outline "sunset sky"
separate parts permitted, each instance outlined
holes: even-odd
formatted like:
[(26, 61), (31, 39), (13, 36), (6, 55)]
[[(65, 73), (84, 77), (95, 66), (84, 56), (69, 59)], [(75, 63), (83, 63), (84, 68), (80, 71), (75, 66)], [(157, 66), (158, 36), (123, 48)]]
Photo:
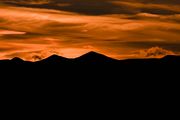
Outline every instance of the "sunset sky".
[(3, 59), (16, 57), (20, 57), (26, 60), (35, 60), (35, 56), (39, 56), (39, 58), (44, 58), (53, 54), (57, 54), (62, 56), (71, 58), (76, 57), (90, 51), (96, 51), (114, 58), (120, 59), (135, 58), (140, 58), (161, 57), (170, 54), (180, 54), (180, 0), (0, 0), (0, 59)]

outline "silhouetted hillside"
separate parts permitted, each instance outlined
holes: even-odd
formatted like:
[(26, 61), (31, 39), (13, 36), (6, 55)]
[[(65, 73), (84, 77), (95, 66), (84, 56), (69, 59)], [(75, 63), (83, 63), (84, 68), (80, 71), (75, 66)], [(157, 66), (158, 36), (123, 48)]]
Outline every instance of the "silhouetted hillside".
[(73, 61), (76, 63), (87, 64), (88, 65), (89, 64), (94, 65), (92, 64), (96, 65), (105, 64), (110, 64), (118, 61), (118, 60), (108, 57), (102, 54), (91, 51), (91, 52), (85, 54), (81, 56), (74, 59)]
[(123, 66), (136, 65), (134, 66), (141, 65), (176, 65), (180, 65), (180, 56), (176, 56), (170, 55), (164, 57), (160, 59), (153, 58), (149, 59), (135, 59), (119, 60), (111, 58), (99, 53), (93, 52), (89, 52), (79, 57), (72, 59), (67, 58), (56, 55), (53, 55), (49, 57), (39, 61), (35, 62), (25, 61), (20, 58), (18, 58), (16, 57), (10, 60), (0, 60), (0, 63), (1, 67), (4, 66), (11, 67), (8, 65), (23, 65), (30, 64), (33, 66), (35, 66), (39, 64), (50, 65), (81, 65), (79, 64), (86, 65), (114, 65), (119, 67)]
[(119, 91), (123, 91), (124, 93), (128, 93), (127, 96), (133, 92), (135, 95), (140, 92), (144, 95), (153, 90), (155, 94), (159, 95), (160, 94), (155, 92), (161, 90), (165, 88), (169, 88), (174, 89), (174, 83), (178, 82), (179, 75), (180, 61), (180, 56), (167, 56), (163, 58), (159, 59), (137, 59), (119, 60), (113, 59), (101, 54), (93, 52), (91, 52), (74, 59), (70, 59), (55, 55), (53, 55), (47, 58), (37, 62), (33, 62), (25, 61), (19, 58), (14, 58), (11, 60), (0, 60), (0, 69), (1, 81), (5, 82), (9, 84), (10, 83), (12, 88), (16, 88), (16, 86), (24, 87), (26, 89), (27, 85), (29, 90), (33, 90), (32, 86), (36, 86), (37, 88), (42, 90), (47, 89), (53, 92), (49, 93), (51, 94), (55, 91), (57, 97), (59, 94), (60, 88), (64, 88), (62, 90), (70, 93), (79, 88), (81, 93), (86, 94), (85, 90), (86, 91), (90, 91), (94, 90), (94, 94), (98, 95), (102, 93), (96, 93), (96, 90), (100, 91), (105, 89), (104, 93), (111, 91), (110, 95), (113, 93), (118, 96), (119, 95)]
[[(25, 61), (19, 58), (14, 58), (11, 60), (1, 60), (0, 63), (0, 67), (1, 73), (5, 71), (10, 73), (14, 73), (18, 72), (18, 74), (29, 74), (35, 75), (33, 74), (44, 76), (48, 75), (55, 76), (67, 76), (65, 77), (77, 76), (82, 77), (83, 75), (91, 77), (94, 76), (99, 76), (120, 77), (126, 76), (127, 77), (138, 76), (138, 77), (142, 75), (143, 76), (145, 75), (151, 77), (151, 76), (162, 75), (168, 75), (168, 74), (177, 72), (180, 67), (180, 56), (167, 56), (163, 58), (159, 59), (139, 59), (117, 60), (98, 53), (94, 52), (90, 52), (74, 59), (70, 59), (62, 57), (57, 55), (53, 55), (47, 58), (40, 61), (34, 62)], [(125, 75), (128, 74), (127, 76)]]
[(37, 61), (36, 64), (46, 64), (49, 65), (47, 64), (52, 65), (55, 64), (53, 65), (63, 64), (61, 65), (67, 64), (70, 60), (67, 58), (56, 55), (53, 55), (49, 57), (40, 61)]

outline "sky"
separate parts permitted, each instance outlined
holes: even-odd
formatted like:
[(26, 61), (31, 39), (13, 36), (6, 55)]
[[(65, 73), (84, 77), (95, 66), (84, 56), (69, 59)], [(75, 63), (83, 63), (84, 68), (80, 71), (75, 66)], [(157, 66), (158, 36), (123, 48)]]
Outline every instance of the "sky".
[(167, 55), (180, 55), (180, 49), (180, 0), (0, 0), (0, 59), (10, 59), (14, 57), (20, 57), (26, 60), (30, 60), (34, 61), (45, 58), (53, 54), (57, 54), (65, 57), (72, 58), (79, 56), (90, 51), (95, 51), (117, 59), (142, 58), (158, 58)]

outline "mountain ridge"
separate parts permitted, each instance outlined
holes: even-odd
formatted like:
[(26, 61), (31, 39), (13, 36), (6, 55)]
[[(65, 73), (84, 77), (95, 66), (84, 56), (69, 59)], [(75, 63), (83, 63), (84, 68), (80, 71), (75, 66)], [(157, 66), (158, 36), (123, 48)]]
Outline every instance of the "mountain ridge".
[[(151, 78), (153, 80), (159, 76), (166, 78), (167, 77), (171, 78), (177, 75), (179, 75), (178, 70), (180, 67), (180, 56), (166, 56), (162, 58), (158, 59), (135, 59), (121, 60), (117, 60), (95, 52), (91, 52), (77, 58), (71, 59), (62, 57), (57, 55), (53, 55), (49, 57), (39, 61), (35, 62), (25, 61), (19, 58), (15, 58), (10, 60), (0, 60), (0, 71), (1, 75), (5, 75), (5, 77), (12, 77), (17, 76), (19, 80), (19, 78), (26, 79), (26, 76), (34, 81), (38, 77), (43, 80), (47, 78), (50, 80), (60, 80), (60, 81), (68, 79), (73, 80), (83, 80), (90, 79), (94, 81), (98, 79), (99, 81), (107, 79), (111, 80), (112, 79), (116, 80), (117, 79), (123, 81), (123, 78), (127, 79), (131, 79), (132, 81), (137, 78), (142, 80)], [(21, 76), (25, 75), (25, 77)]]
[(31, 61), (27, 61), (22, 59), (18, 57), (15, 57), (11, 59), (8, 59), (0, 60), (0, 62), (5, 61), (7, 61), (20, 62), (18, 63), (22, 62), (26, 62), (39, 63), (43, 62), (45, 63), (52, 62), (50, 63), (55, 62), (66, 62), (70, 61), (77, 62), (77, 61), (82, 62), (109, 62), (107, 61), (111, 62), (115, 62), (130, 61), (137, 61), (135, 60), (146, 61), (155, 60), (164, 61), (162, 60), (167, 61), (176, 60), (180, 61), (180, 56), (176, 55), (168, 55), (161, 58), (149, 58), (141, 59), (143, 58), (129, 59), (120, 60), (118, 59), (112, 58), (100, 53), (92, 51), (89, 52), (84, 54), (78, 57), (74, 58), (68, 58), (64, 57), (54, 54), (48, 57), (38, 61), (33, 62)]

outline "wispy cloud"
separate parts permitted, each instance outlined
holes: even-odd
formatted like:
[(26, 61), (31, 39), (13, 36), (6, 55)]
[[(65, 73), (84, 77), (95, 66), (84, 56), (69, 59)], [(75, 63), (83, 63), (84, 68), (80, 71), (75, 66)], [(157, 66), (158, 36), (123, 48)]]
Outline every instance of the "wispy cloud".
[(4, 30), (0, 30), (0, 36), (7, 35), (21, 35), (26, 34), (26, 32), (14, 31)]
[[(92, 50), (100, 52), (116, 58), (127, 58), (132, 57), (132, 51), (148, 49), (155, 46), (179, 53), (180, 37), (179, 33), (180, 31), (180, 16), (178, 4), (173, 4), (170, 2), (156, 2), (141, 0), (142, 1), (132, 0), (99, 0), (92, 2), (88, 2), (86, 3), (81, 0), (75, 2), (65, 0), (61, 2), (57, 0), (53, 2), (50, 0), (46, 1), (10, 1), (7, 2), (12, 4), (1, 5), (0, 13), (0, 58), (5, 58), (19, 56), (32, 60), (33, 56), (39, 56), (42, 58), (54, 53), (68, 57), (75, 57), (84, 53)], [(87, 5), (85, 11), (81, 8), (77, 9), (77, 6), (84, 4)], [(93, 13), (93, 9), (99, 13)], [(103, 6), (99, 8), (96, 6), (101, 6), (101, 2)], [(60, 4), (59, 7), (54, 7)], [(92, 8), (88, 7), (90, 4)], [(173, 3), (179, 3), (177, 1)]]

